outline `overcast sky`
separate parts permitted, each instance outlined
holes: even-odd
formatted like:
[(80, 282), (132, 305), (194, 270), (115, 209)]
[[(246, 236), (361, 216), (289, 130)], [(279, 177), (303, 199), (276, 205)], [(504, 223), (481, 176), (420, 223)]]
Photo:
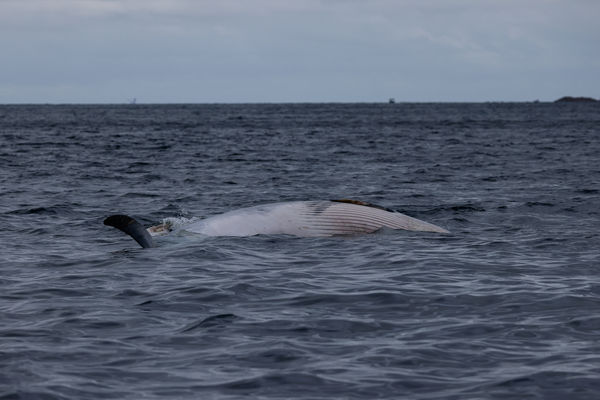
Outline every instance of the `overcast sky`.
[(508, 101), (553, 100), (564, 95), (600, 97), (600, 0), (179, 0), (0, 0), (0, 103), (122, 103), (136, 97), (139, 102), (326, 102), (385, 101), (392, 96), (398, 101)]

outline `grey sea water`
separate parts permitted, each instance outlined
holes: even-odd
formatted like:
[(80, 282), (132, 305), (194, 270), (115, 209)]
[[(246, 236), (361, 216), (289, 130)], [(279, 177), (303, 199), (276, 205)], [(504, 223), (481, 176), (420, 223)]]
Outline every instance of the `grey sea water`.
[[(0, 399), (381, 399), (600, 399), (600, 108), (599, 104), (490, 103), (482, 104), (82, 105), (0, 105)], [(197, 218), (268, 201), (355, 198), (388, 207), (450, 229), (451, 235), (386, 230), (367, 236), (316, 238), (273, 236), (210, 238), (180, 233), (159, 239), (157, 248), (141, 249), (132, 239), (101, 223), (108, 214), (128, 213), (149, 226), (167, 218)]]

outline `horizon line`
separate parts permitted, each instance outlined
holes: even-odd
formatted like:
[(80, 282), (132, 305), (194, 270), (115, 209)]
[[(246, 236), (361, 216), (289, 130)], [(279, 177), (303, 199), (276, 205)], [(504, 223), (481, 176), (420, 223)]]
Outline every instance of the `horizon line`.
[(589, 102), (600, 101), (599, 99), (583, 96), (564, 96), (553, 100), (541, 100), (537, 99), (531, 100), (448, 100), (423, 101), (393, 100), (391, 99), (384, 101), (278, 101), (247, 101), (233, 102), (225, 101), (203, 102), (168, 101), (164, 102), (150, 102), (136, 101), (135, 103), (127, 102), (34, 102), (0, 102), (0, 106), (33, 105), (46, 105), (50, 106), (69, 105), (120, 105), (133, 107), (143, 105), (250, 105), (299, 104), (387, 104), (391, 106), (398, 104), (475, 104), (498, 103), (554, 103), (561, 99), (568, 97), (577, 98), (582, 97), (588, 99)]

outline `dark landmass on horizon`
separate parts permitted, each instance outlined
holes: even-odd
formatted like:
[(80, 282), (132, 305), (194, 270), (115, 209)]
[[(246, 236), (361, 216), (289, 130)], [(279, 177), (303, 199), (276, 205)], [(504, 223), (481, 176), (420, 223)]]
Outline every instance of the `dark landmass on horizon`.
[(580, 97), (564, 96), (559, 99), (555, 100), (555, 103), (562, 102), (596, 102), (599, 101), (595, 99), (590, 97)]

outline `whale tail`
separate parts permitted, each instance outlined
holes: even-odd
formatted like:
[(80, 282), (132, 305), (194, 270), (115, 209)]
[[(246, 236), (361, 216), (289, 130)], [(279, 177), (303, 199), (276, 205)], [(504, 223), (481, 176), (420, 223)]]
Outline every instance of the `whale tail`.
[(120, 230), (132, 237), (139, 244), (144, 248), (149, 248), (154, 247), (154, 242), (149, 232), (138, 222), (133, 218), (126, 215), (112, 215), (104, 220), (104, 225), (111, 226)]

